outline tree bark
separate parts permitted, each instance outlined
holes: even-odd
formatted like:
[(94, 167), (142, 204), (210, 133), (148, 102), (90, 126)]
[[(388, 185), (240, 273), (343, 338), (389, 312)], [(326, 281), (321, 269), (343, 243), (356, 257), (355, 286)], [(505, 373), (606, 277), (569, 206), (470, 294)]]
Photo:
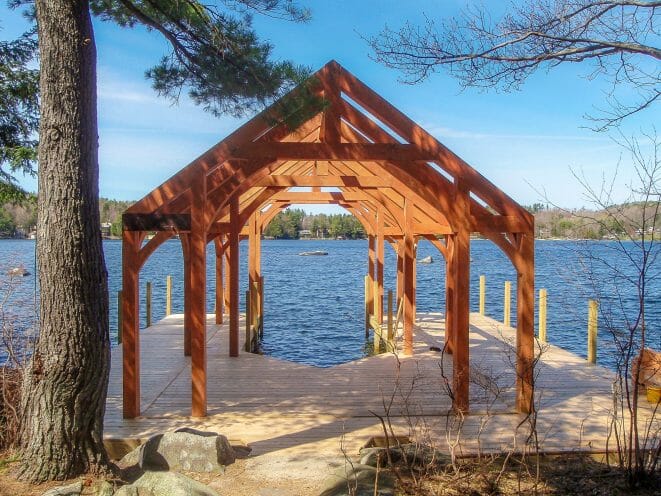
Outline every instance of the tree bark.
[(37, 232), (38, 278), (40, 289), (40, 321), (39, 336), (24, 382), (21, 479), (35, 482), (66, 479), (88, 471), (106, 470), (108, 460), (103, 445), (103, 422), (109, 370), (110, 347), (109, 342), (107, 278), (102, 248), (98, 202), (98, 148), (96, 102), (96, 51), (87, 0), (36, 0), (40, 61), (41, 114), (40, 119), (38, 214)]

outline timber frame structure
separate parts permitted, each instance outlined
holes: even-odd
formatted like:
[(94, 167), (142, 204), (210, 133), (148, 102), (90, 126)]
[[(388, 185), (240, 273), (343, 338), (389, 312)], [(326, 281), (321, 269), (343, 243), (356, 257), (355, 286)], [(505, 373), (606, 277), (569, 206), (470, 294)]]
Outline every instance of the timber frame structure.
[[(445, 348), (453, 357), (452, 395), (454, 408), (463, 412), (469, 409), (469, 300), (470, 234), (478, 233), (494, 242), (509, 258), (517, 272), (516, 409), (524, 413), (533, 410), (534, 300), (534, 220), (531, 214), (336, 62), (332, 60), (311, 77), (312, 92), (325, 102), (321, 110), (294, 129), (268, 118), (268, 110), (252, 119), (128, 209), (123, 218), (123, 291), (122, 302), (123, 374), (123, 410), (125, 419), (140, 416), (139, 269), (162, 242), (179, 234), (184, 255), (184, 354), (191, 356), (192, 416), (207, 415), (206, 297), (207, 243), (214, 242), (216, 258), (216, 323), (228, 315), (230, 357), (239, 356), (239, 239), (249, 239), (250, 308), (257, 308), (259, 297), (252, 284), (260, 280), (260, 233), (276, 214), (292, 204), (337, 204), (347, 209), (362, 223), (369, 239), (369, 278), (377, 284), (372, 313), (383, 323), (383, 277), (384, 243), (390, 243), (397, 254), (397, 301), (403, 305), (403, 354), (412, 355), (415, 314), (415, 240), (428, 238), (446, 259), (446, 329)], [(152, 239), (145, 242), (146, 233), (158, 231)]]

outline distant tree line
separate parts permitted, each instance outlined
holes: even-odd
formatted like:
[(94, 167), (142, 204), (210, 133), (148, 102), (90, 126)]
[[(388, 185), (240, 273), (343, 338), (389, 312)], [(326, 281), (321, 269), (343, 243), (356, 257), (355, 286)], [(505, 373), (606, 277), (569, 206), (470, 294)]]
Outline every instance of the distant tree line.
[(264, 230), (263, 235), (267, 237), (272, 237), (278, 239), (298, 239), (302, 237), (360, 239), (365, 238), (365, 232), (362, 225), (352, 214), (315, 214), (306, 214), (304, 210), (298, 209), (287, 209), (277, 214)]
[[(545, 239), (559, 238), (566, 239), (608, 239), (615, 228), (607, 229), (608, 224), (618, 224), (619, 229), (624, 229), (620, 234), (635, 238), (641, 236), (640, 227), (626, 220), (637, 219), (643, 206), (640, 202), (624, 204), (617, 207), (619, 222), (602, 212), (585, 209), (563, 209), (540, 203), (535, 203), (524, 208), (535, 215), (536, 238)], [(303, 209), (287, 209), (275, 216), (263, 232), (264, 236), (279, 239), (298, 239), (302, 237), (360, 239), (365, 237), (364, 229), (358, 220), (351, 214), (307, 214)], [(36, 195), (28, 194), (21, 202), (8, 202), (0, 207), (0, 238), (26, 237), (36, 229), (37, 209)], [(99, 203), (101, 223), (107, 226), (104, 233), (119, 238), (122, 232), (121, 214), (134, 202), (100, 198)], [(655, 237), (661, 238), (661, 232), (655, 232)], [(661, 225), (661, 219), (658, 219), (656, 225)]]
[[(25, 237), (36, 230), (37, 216), (37, 199), (35, 194), (27, 194), (20, 198), (20, 201), (16, 201), (8, 202), (0, 206), (0, 237), (4, 238)], [(130, 201), (121, 201), (102, 198), (99, 201), (100, 219), (102, 224), (111, 224), (107, 233), (113, 236), (121, 237), (122, 227), (121, 214), (134, 202)]]

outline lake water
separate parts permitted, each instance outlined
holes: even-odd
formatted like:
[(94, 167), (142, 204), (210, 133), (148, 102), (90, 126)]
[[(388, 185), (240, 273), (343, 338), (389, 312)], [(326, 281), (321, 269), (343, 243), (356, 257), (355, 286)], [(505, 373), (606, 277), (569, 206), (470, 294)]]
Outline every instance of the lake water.
[[(262, 246), (262, 270), (265, 280), (264, 338), (263, 351), (270, 355), (316, 366), (330, 366), (362, 357), (370, 351), (364, 337), (363, 289), (367, 263), (367, 241), (296, 241), (264, 240)], [(612, 337), (603, 327), (606, 318), (613, 317), (616, 328), (624, 328), (623, 312), (634, 316), (638, 295), (630, 280), (637, 273), (614, 242), (537, 241), (536, 246), (536, 288), (548, 289), (548, 339), (552, 343), (586, 357), (587, 299), (597, 297), (601, 302), (598, 362), (613, 367), (615, 346)], [(1, 297), (7, 294), (6, 269), (22, 264), (33, 274), (18, 281), (2, 308), (6, 322), (12, 322), (20, 332), (34, 327), (36, 292), (35, 283), (34, 240), (1, 240), (0, 245)], [(471, 244), (471, 311), (478, 311), (479, 274), (485, 274), (487, 279), (486, 314), (498, 320), (503, 319), (503, 287), (506, 280), (512, 281), (512, 326), (516, 321), (516, 276), (511, 264), (497, 247), (485, 240), (473, 240)], [(171, 240), (160, 246), (142, 269), (140, 284), (151, 281), (153, 288), (153, 317), (156, 321), (165, 315), (165, 279), (168, 274), (173, 275), (173, 313), (183, 313), (183, 265), (180, 241)], [(431, 265), (418, 264), (417, 311), (444, 311), (444, 262), (434, 247), (423, 240), (418, 246), (418, 259), (430, 255), (435, 259)], [(109, 276), (111, 337), (114, 345), (117, 333), (117, 292), (121, 286), (121, 242), (107, 240), (104, 245)], [(661, 281), (658, 261), (654, 267), (656, 273), (647, 290), (648, 345), (661, 350)], [(208, 250), (207, 305), (209, 314), (213, 311), (215, 277), (213, 248)], [(385, 287), (394, 291), (396, 262), (393, 250), (386, 246)], [(246, 242), (241, 242), (241, 308), (247, 283)], [(595, 257), (605, 260), (613, 267), (620, 269), (620, 277), (594, 262)], [(302, 257), (297, 253), (312, 250), (328, 251), (328, 256)], [(144, 292), (141, 288), (141, 322), (144, 327)], [(590, 281), (587, 272), (595, 273), (596, 280)], [(634, 249), (631, 242), (624, 249)]]

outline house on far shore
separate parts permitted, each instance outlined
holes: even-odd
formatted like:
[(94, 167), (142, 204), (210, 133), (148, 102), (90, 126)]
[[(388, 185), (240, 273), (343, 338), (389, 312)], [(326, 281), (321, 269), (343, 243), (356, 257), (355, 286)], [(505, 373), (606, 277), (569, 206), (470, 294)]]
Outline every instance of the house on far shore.
[(299, 236), (299, 238), (306, 239), (304, 238), (309, 238), (312, 236), (312, 232), (311, 231), (307, 229), (303, 229), (298, 232)]
[(103, 238), (111, 237), (111, 233), (112, 223), (108, 222), (104, 222), (102, 223), (101, 224), (101, 233)]

